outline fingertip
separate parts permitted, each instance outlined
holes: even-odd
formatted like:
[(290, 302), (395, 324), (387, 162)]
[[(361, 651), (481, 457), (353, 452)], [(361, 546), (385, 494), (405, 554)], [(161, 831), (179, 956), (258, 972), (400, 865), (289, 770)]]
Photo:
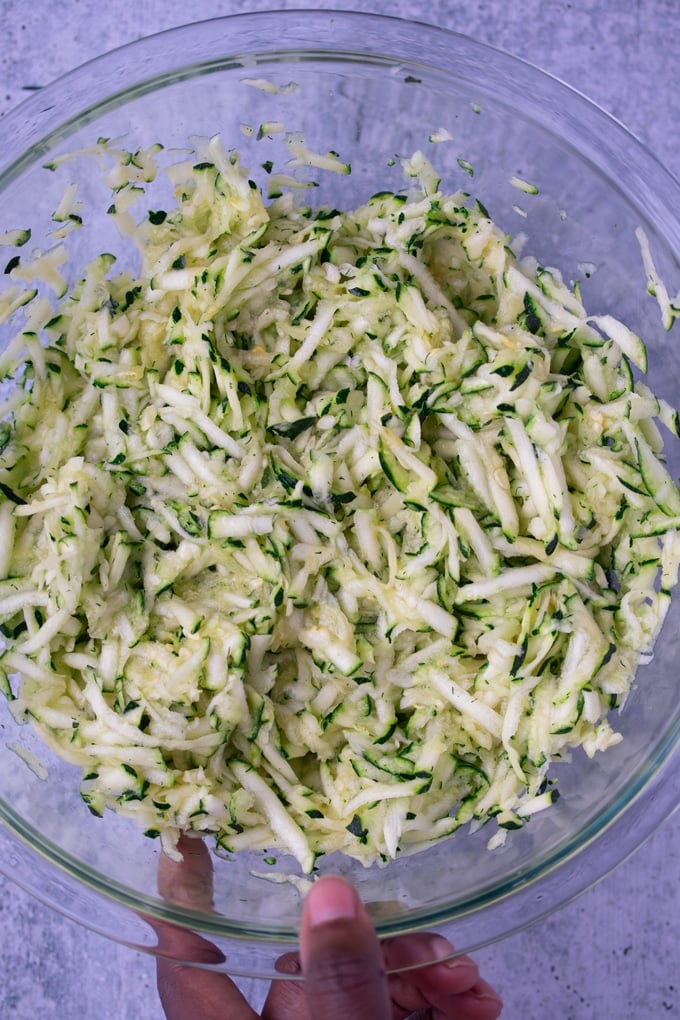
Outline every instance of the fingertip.
[(324, 876), (316, 881), (307, 894), (303, 908), (303, 924), (311, 928), (334, 921), (355, 919), (364, 915), (363, 905), (352, 885), (339, 876)]
[(464, 970), (471, 972), (478, 973), (478, 966), (475, 960), (466, 955), (457, 955), (455, 953), (446, 955), (446, 956), (435, 961), (431, 964), (431, 968), (435, 968), (440, 972), (460, 972)]
[(163, 852), (159, 857), (157, 882), (159, 892), (162, 898), (178, 906), (209, 912), (213, 911), (213, 868), (209, 849), (202, 840), (182, 834), (177, 842), (177, 849), (181, 856), (179, 860), (175, 860)]
[(302, 967), (299, 952), (289, 952), (280, 956), (275, 962), (275, 968), (277, 972), (284, 974), (292, 975), (301, 973)]
[(433, 962), (438, 962), (445, 963), (455, 957), (455, 950), (451, 942), (443, 936), (437, 934), (427, 935), (426, 948), (430, 955)]
[(458, 954), (450, 941), (439, 934), (427, 933), (415, 933), (386, 940), (383, 944), (387, 968), (392, 971), (404, 971), (413, 970), (413, 972), (436, 971), (443, 973), (465, 969), (478, 970), (475, 961), (469, 956)]
[(377, 940), (372, 923), (359, 896), (353, 886), (343, 878), (335, 875), (318, 878), (307, 894), (303, 906), (300, 935), (300, 953), (303, 969), (307, 967), (313, 945), (317, 945), (321, 935), (330, 937), (329, 929), (334, 929), (339, 936), (341, 930), (358, 932), (362, 932), (366, 939), (377, 944)]
[(462, 1020), (498, 1020), (503, 1010), (503, 1001), (496, 991), (484, 980), (480, 979), (470, 992), (460, 997), (460, 1006), (459, 1015)]
[(483, 978), (480, 977), (472, 990), (474, 995), (477, 999), (497, 1004), (499, 1008), (503, 1005), (501, 997), (492, 985)]

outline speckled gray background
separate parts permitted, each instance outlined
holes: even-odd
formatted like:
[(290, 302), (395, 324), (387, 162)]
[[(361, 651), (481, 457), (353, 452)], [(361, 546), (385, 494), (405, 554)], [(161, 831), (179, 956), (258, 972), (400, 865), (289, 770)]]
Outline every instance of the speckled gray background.
[[(192, 20), (273, 7), (339, 7), (414, 17), (466, 33), (528, 59), (580, 89), (632, 128), (676, 175), (680, 175), (680, 0), (489, 0), (430, 0), (420, 5), (400, 0), (325, 3), (252, 2), (204, 0), (191, 4), (177, 0), (61, 0), (0, 0), (0, 115), (19, 103), (31, 87), (40, 86), (95, 55), (147, 34)], [(546, 921), (476, 955), (486, 976), (505, 998), (507, 1020), (653, 1020), (680, 1015), (680, 852), (680, 818), (677, 814), (636, 855), (596, 887)], [(82, 930), (0, 879), (0, 1020), (77, 1020), (88, 1017), (104, 1020), (161, 1020), (151, 960)], [(261, 996), (257, 983), (247, 987), (254, 1001)]]

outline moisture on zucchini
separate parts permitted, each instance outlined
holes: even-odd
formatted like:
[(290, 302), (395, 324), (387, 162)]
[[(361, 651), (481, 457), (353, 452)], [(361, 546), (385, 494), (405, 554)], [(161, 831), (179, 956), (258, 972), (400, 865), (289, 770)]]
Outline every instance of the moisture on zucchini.
[[(663, 622), (680, 563), (680, 493), (665, 467), (659, 423), (677, 431), (677, 415), (635, 376), (647, 366), (644, 342), (610, 315), (589, 315), (555, 270), (518, 256), (480, 203), (441, 190), (437, 175), (420, 153), (405, 163), (409, 191), (380, 193), (351, 211), (305, 208), (286, 193), (267, 205), (238, 160), (214, 139), (167, 173), (175, 189), (175, 205), (153, 199), (160, 147), (127, 154), (102, 141), (92, 151), (105, 162), (113, 196), (109, 214), (140, 251), (137, 271), (118, 271), (113, 254), (101, 254), (66, 288), (68, 236), (53, 249), (8, 263), (1, 315), (22, 320), (0, 356), (0, 375), (16, 384), (4, 404), (0, 451), (0, 677), (16, 718), (28, 719), (57, 754), (83, 768), (82, 798), (95, 815), (109, 808), (137, 819), (143, 831), (171, 849), (182, 829), (212, 835), (225, 853), (247, 848), (292, 853), (308, 872), (318, 855), (339, 851), (371, 864), (428, 846), (462, 826), (493, 824), (493, 846), (557, 798), (553, 766), (578, 746), (591, 756), (617, 742), (608, 712), (623, 701)], [(350, 172), (337, 154), (312, 159), (298, 135), (286, 141), (294, 162)], [(88, 227), (73, 190), (66, 203)]]

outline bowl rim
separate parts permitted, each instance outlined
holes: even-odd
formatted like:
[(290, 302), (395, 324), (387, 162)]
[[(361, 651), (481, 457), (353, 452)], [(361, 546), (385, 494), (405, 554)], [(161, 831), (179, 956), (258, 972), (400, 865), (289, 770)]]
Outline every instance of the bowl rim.
[[(224, 59), (217, 27), (228, 26), (245, 29), (250, 25), (262, 25), (279, 20), (294, 25), (298, 16), (305, 22), (304, 30), (343, 29), (345, 22), (360, 21), (367, 29), (361, 36), (361, 46), (352, 45), (344, 52), (366, 57), (366, 40), (372, 37), (368, 29), (378, 25), (378, 39), (385, 32), (402, 29), (417, 30), (450, 46), (453, 42), (463, 43), (474, 53), (492, 56), (507, 66), (511, 65), (520, 71), (523, 77), (548, 82), (567, 93), (584, 109), (596, 114), (599, 122), (615, 130), (620, 140), (634, 141), (639, 156), (643, 156), (675, 186), (680, 188), (680, 171), (676, 176), (641, 139), (620, 120), (576, 87), (528, 60), (492, 44), (479, 41), (464, 32), (442, 27), (419, 18), (408, 19), (392, 15), (339, 8), (314, 9), (302, 7), (275, 8), (223, 15), (177, 25), (133, 40), (95, 55), (32, 92), (0, 120), (0, 189), (8, 168), (5, 153), (21, 145), (22, 131), (17, 141), (17, 133), (27, 121), (32, 125), (31, 135), (43, 122), (49, 123), (58, 100), (67, 106), (83, 95), (89, 102), (78, 114), (100, 106), (102, 100), (130, 94), (139, 84), (164, 78), (161, 70), (142, 76), (135, 86), (108, 90), (105, 83), (117, 80), (116, 61), (122, 56), (144, 51), (146, 62), (137, 62), (135, 66), (155, 67), (164, 63), (165, 43), (180, 34), (187, 38), (200, 35), (210, 28), (212, 36), (208, 47), (215, 56), (202, 62), (207, 67)], [(295, 47), (275, 46), (231, 54), (234, 61), (258, 54), (295, 52)], [(413, 58), (411, 52), (405, 52), (397, 59), (412, 66), (433, 66), (427, 61)], [(88, 71), (97, 71), (96, 82), (89, 82), (86, 90), (78, 89), (80, 80)], [(373, 55), (395, 58), (397, 54), (388, 55), (377, 45), (368, 51)], [(524, 97), (537, 113), (541, 108), (529, 92)], [(337, 47), (319, 46), (319, 51), (338, 53)], [(177, 70), (174, 64), (168, 73), (173, 78)], [(45, 106), (45, 95), (56, 100)], [(347, 37), (355, 44), (356, 33)]]

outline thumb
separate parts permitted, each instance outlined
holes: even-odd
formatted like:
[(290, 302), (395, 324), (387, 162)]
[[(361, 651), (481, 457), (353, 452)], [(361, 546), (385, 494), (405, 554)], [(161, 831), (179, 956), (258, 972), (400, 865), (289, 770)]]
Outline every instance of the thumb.
[(391, 1020), (392, 1012), (381, 947), (368, 914), (352, 886), (339, 877), (323, 877), (316, 882), (308, 894), (303, 909), (300, 937), (300, 950), (308, 1010), (313, 1020)]

